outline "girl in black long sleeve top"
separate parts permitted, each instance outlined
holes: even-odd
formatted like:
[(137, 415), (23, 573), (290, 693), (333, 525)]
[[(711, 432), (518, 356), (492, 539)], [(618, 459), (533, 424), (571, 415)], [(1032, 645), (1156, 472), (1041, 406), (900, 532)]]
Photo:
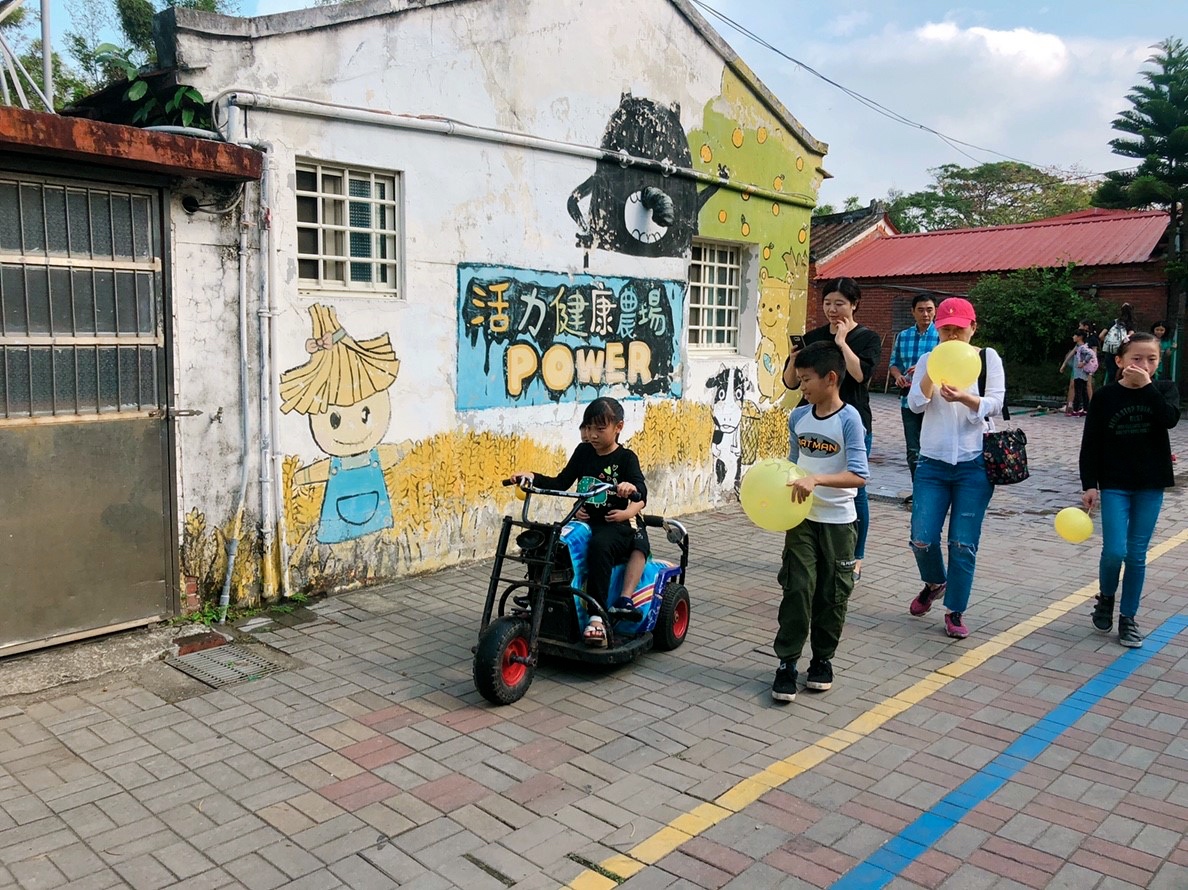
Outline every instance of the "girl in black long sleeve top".
[[(586, 407), (581, 426), (583, 442), (577, 446), (566, 465), (556, 476), (523, 472), (513, 474), (512, 480), (527, 480), (538, 487), (565, 491), (576, 482), (580, 492), (589, 490), (594, 483), (603, 482), (615, 484), (615, 490), (587, 501), (576, 517), (590, 524), (591, 535), (586, 554), (586, 593), (607, 606), (611, 575), (616, 565), (628, 562), (624, 578), (625, 595), (629, 596), (639, 582), (650, 548), (645, 529), (633, 521), (646, 504), (647, 492), (645, 480), (636, 454), (617, 442), (624, 424), (624, 410), (616, 399), (601, 396)], [(584, 634), (586, 643), (595, 646), (606, 646), (606, 638), (600, 617), (592, 616)], [(633, 503), (628, 498), (637, 491), (641, 497)]]
[(1117, 382), (1101, 388), (1091, 400), (1080, 449), (1080, 466), (1083, 506), (1089, 511), (1100, 501), (1103, 545), (1099, 568), (1099, 592), (1093, 614), (1094, 627), (1103, 632), (1111, 631), (1115, 597), (1123, 564), (1125, 564), (1118, 627), (1119, 643), (1132, 648), (1142, 647), (1143, 639), (1135, 622), (1145, 578), (1146, 555), (1162, 503), (1164, 489), (1174, 484), (1168, 429), (1179, 423), (1179, 395), (1173, 382), (1153, 379), (1160, 360), (1160, 342), (1152, 334), (1136, 333), (1124, 344), (1115, 359), (1118, 369)]

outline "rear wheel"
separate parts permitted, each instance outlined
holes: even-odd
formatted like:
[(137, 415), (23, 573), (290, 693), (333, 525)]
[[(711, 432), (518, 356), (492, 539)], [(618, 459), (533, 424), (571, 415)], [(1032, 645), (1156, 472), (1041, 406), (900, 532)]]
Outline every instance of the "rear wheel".
[(525, 663), (530, 654), (530, 625), (526, 619), (505, 616), (495, 620), (481, 633), (476, 651), (473, 670), (475, 685), (484, 698), (494, 704), (505, 705), (517, 701), (526, 693), (533, 680), (535, 666)]
[(670, 584), (665, 589), (661, 609), (653, 634), (654, 640), (654, 648), (663, 651), (673, 650), (683, 643), (688, 631), (690, 616), (690, 601), (687, 589), (682, 584)]

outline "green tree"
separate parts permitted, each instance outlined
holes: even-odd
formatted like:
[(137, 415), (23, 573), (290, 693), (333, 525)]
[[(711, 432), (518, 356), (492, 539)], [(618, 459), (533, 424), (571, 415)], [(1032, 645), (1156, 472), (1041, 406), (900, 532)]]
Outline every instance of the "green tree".
[(949, 164), (929, 170), (935, 181), (923, 190), (909, 194), (894, 191), (888, 194), (889, 213), (900, 231), (907, 232), (1017, 224), (1064, 214), (1089, 207), (1094, 186), (1076, 173), (1064, 175), (1012, 161), (1001, 161), (970, 168)]
[(1155, 46), (1156, 52), (1146, 60), (1149, 68), (1141, 73), (1142, 82), (1133, 87), (1126, 97), (1131, 107), (1120, 112), (1111, 126), (1122, 135), (1109, 142), (1114, 153), (1140, 162), (1134, 169), (1110, 172), (1094, 197), (1094, 203), (1102, 207), (1131, 208), (1155, 207), (1166, 210), (1170, 216), (1167, 274), (1172, 298), (1169, 302), (1169, 321), (1175, 330), (1179, 328), (1188, 286), (1188, 264), (1184, 260), (1183, 227), (1188, 189), (1188, 48), (1179, 38), (1169, 38)]
[(1109, 142), (1113, 153), (1140, 161), (1135, 169), (1109, 172), (1094, 196), (1094, 204), (1103, 207), (1130, 208), (1159, 207), (1173, 212), (1182, 207), (1188, 195), (1188, 49), (1180, 39), (1168, 38), (1156, 46), (1157, 51), (1146, 61), (1151, 68), (1140, 73), (1144, 82), (1133, 87), (1126, 97), (1131, 107), (1119, 112), (1111, 127), (1122, 135)]
[[(846, 198), (841, 212), (847, 212), (861, 209), (865, 206), (855, 194)], [(838, 211), (834, 205), (826, 203), (817, 205), (812, 212), (812, 216), (822, 216), (837, 213)], [(344, 0), (344, 2), (354, 2), (354, 0)], [(337, 0), (329, 0), (328, 4)]]
[(995, 347), (1002, 357), (1007, 369), (1008, 386), (1013, 394), (1032, 393), (1057, 395), (1067, 390), (1067, 375), (1057, 371), (1057, 366), (1071, 347), (1071, 335), (1080, 320), (1110, 317), (1116, 313), (1115, 308), (1089, 296), (1076, 283), (1073, 265), (1062, 268), (1018, 270), (1003, 274), (985, 275), (970, 289), (969, 298), (978, 308), (978, 343)]
[[(44, 91), (43, 53), (40, 37), (40, 16), (35, 12), (23, 7), (8, 15), (0, 24), (0, 28), (16, 57), (38, 89)], [(54, 84), (54, 106), (59, 110), (67, 106), (79, 94), (81, 83), (78, 73), (66, 63), (61, 55), (55, 51), (52, 58), (52, 73)], [(4, 78), (11, 94), (17, 95), (11, 70), (4, 66), (0, 66), (0, 77)], [(33, 108), (41, 107), (29, 88), (29, 83), (25, 81), (20, 84)]]

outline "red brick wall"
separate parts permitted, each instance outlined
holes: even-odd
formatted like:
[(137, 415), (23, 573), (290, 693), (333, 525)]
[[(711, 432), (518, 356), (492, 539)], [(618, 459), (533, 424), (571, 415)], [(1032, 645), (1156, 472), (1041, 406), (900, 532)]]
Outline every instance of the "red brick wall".
[[(912, 323), (910, 316), (911, 298), (920, 290), (928, 290), (938, 294), (938, 301), (946, 296), (965, 296), (981, 277), (980, 273), (901, 277), (894, 279), (858, 279), (863, 295), (856, 317), (859, 322), (883, 336), (883, 349), (880, 364), (875, 372), (871, 385), (881, 387), (884, 383), (895, 333)], [(1119, 306), (1125, 301), (1134, 306), (1137, 330), (1149, 330), (1154, 322), (1169, 317), (1168, 292), (1163, 262), (1079, 269), (1076, 278), (1081, 283), (1098, 285), (1098, 297)], [(823, 323), (820, 284), (815, 277), (815, 268), (810, 268), (810, 285), (808, 299), (806, 328), (811, 329)], [(1102, 328), (1111, 320), (1103, 318), (1096, 320)]]

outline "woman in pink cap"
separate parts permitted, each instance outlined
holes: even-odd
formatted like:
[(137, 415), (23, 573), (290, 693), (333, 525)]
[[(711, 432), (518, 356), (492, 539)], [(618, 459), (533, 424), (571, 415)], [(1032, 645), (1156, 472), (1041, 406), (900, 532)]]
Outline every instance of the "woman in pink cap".
[[(969, 635), (963, 617), (971, 593), (982, 524), (993, 490), (987, 477), (983, 457), (983, 433), (993, 430), (993, 418), (1001, 413), (1005, 399), (1005, 377), (1001, 358), (993, 349), (985, 348), (983, 377), (964, 389), (935, 384), (928, 374), (928, 354), (920, 357), (908, 396), (908, 409), (923, 414), (919, 463), (914, 477), (910, 542), (924, 586), (911, 602), (910, 613), (918, 617), (927, 613), (936, 599), (944, 597), (946, 635), (960, 640)], [(947, 298), (938, 306), (934, 323), (941, 343), (955, 339), (968, 343), (976, 330), (976, 314), (970, 301), (960, 298)], [(949, 519), (947, 573), (939, 538), (947, 515)]]

